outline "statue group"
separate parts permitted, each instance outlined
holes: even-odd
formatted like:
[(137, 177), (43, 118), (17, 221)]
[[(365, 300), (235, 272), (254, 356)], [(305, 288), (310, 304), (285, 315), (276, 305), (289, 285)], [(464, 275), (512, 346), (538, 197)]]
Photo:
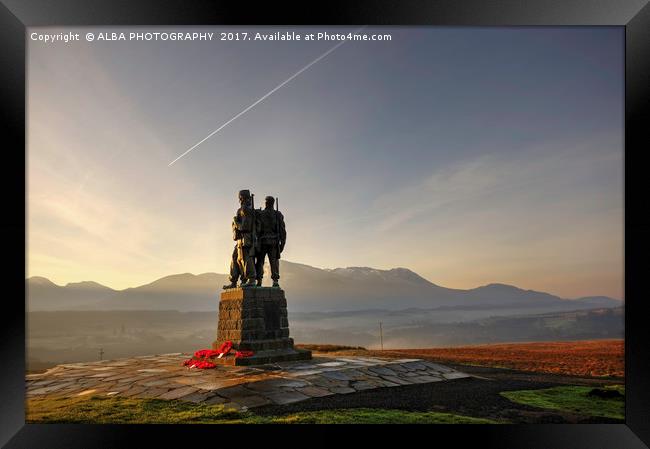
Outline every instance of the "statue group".
[(261, 286), (264, 272), (264, 261), (268, 257), (274, 287), (279, 287), (279, 260), (286, 242), (286, 231), (284, 218), (277, 208), (277, 201), (271, 196), (266, 196), (264, 209), (254, 209), (254, 197), (249, 190), (240, 190), (239, 195), (240, 207), (233, 218), (232, 226), (233, 238), (236, 242), (231, 259), (229, 280), (231, 284), (223, 285), (224, 290), (237, 287), (237, 281), (241, 280), (240, 287), (246, 288), (250, 287)]

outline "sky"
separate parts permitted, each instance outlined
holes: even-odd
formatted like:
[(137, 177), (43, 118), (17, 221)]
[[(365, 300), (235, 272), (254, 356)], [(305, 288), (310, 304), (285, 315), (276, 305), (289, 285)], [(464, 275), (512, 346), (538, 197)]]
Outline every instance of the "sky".
[(278, 196), (289, 233), (283, 259), (323, 268), (366, 266), (382, 269), (406, 267), (442, 287), (467, 288), (498, 282), (572, 298), (599, 294), (623, 299), (623, 160), (624, 102), (623, 29), (614, 27), (542, 28), (367, 27), (363, 32), (391, 34), (391, 41), (346, 42), (170, 166), (171, 161), (339, 42), (181, 41), (85, 41), (85, 32), (174, 31), (319, 32), (351, 31), (356, 28), (172, 27), (104, 28), (29, 28), (40, 33), (81, 32), (79, 43), (28, 41), (27, 157), (27, 276), (44, 276), (58, 284), (91, 280), (119, 289), (141, 285), (174, 273), (227, 272), (233, 245), (230, 223), (238, 204), (237, 191), (247, 188), (256, 194), (257, 206), (266, 195)]

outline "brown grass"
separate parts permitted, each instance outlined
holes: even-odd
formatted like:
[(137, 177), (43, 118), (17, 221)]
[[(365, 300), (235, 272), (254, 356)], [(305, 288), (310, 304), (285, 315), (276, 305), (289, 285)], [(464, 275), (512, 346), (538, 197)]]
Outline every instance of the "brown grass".
[(316, 352), (326, 353), (343, 351), (358, 350), (365, 351), (365, 347), (356, 346), (349, 346), (329, 344), (296, 344), (295, 346), (302, 349), (310, 350)]
[(496, 344), (445, 348), (407, 349), (384, 351), (372, 351), (377, 355), (381, 354), (424, 358), (444, 362), (499, 367), (527, 371), (569, 375), (603, 377), (624, 377), (624, 340), (598, 340)]

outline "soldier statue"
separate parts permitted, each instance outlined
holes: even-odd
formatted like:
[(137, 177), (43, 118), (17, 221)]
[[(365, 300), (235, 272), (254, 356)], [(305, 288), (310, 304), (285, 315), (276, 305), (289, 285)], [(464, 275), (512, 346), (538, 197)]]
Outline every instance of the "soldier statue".
[(259, 230), (257, 234), (259, 239), (260, 245), (256, 260), (257, 286), (262, 286), (264, 259), (268, 256), (271, 273), (271, 277), (273, 281), (273, 287), (279, 287), (279, 260), (286, 242), (286, 229), (283, 214), (278, 210), (274, 209), (275, 199), (271, 196), (265, 197), (265, 209), (256, 211), (257, 215)]
[(237, 280), (241, 278), (241, 284), (244, 284), (246, 282), (244, 278), (243, 272), (240, 268), (238, 257), (238, 249), (236, 243), (231, 257), (230, 268), (230, 273), (229, 277), (230, 283), (223, 286), (223, 289), (235, 288), (237, 285)]
[(242, 280), (241, 287), (251, 287), (255, 286), (256, 279), (255, 260), (254, 262), (257, 232), (257, 225), (256, 214), (252, 202), (252, 198), (249, 190), (240, 190), (239, 195), (240, 207), (237, 211), (232, 223), (233, 239), (237, 242), (231, 260), (229, 284), (223, 286), (224, 289), (233, 288), (237, 287), (237, 281), (241, 276)]

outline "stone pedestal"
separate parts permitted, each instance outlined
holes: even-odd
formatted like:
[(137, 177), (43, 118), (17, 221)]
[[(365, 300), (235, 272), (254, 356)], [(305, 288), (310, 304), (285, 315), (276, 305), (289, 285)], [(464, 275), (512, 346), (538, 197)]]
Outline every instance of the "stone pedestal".
[[(284, 290), (270, 287), (231, 288), (222, 292), (219, 305), (219, 316), (217, 338), (213, 345), (213, 349), (217, 349), (226, 341), (230, 340), (233, 344), (233, 349), (230, 354), (220, 359), (215, 359), (216, 363), (232, 365), (253, 365), (284, 361), (305, 360), (311, 359), (311, 351), (294, 348), (293, 339), (289, 337), (289, 327), (287, 313), (287, 305)], [(253, 357), (235, 358), (234, 354), (237, 350), (254, 351)]]

